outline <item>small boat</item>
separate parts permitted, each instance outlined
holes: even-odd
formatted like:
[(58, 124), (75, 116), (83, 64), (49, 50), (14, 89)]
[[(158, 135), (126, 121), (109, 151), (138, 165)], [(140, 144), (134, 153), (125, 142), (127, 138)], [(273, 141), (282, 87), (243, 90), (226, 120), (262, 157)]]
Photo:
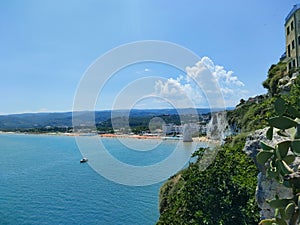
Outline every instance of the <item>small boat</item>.
[(86, 158), (82, 158), (80, 161), (80, 163), (84, 163), (88, 161), (88, 159)]

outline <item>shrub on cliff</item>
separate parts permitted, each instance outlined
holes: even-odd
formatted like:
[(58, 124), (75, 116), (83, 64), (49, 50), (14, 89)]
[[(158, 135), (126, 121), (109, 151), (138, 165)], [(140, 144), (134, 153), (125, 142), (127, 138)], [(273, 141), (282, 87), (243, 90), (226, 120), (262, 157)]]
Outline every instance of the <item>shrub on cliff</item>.
[(273, 64), (270, 68), (268, 72), (268, 76), (267, 78), (263, 83), (263, 87), (267, 89), (269, 89), (268, 90), (272, 97), (273, 96), (279, 93), (278, 84), (279, 79), (281, 79), (284, 75), (286, 72), (286, 63), (280, 62), (277, 65)]
[(274, 115), (275, 113), (273, 106), (274, 98), (272, 98), (262, 97), (260, 101), (260, 102), (253, 101), (249, 101), (249, 100), (238, 106), (235, 110), (231, 111), (228, 112), (227, 116), (229, 125), (232, 127), (235, 127), (235, 131), (240, 133), (243, 132), (248, 132), (265, 127), (268, 124), (267, 119)]
[(257, 224), (259, 219), (258, 208), (255, 201), (255, 191), (257, 179), (257, 170), (251, 159), (246, 156), (242, 151), (245, 141), (245, 136), (239, 136), (227, 141), (224, 146), (219, 148), (215, 159), (209, 167), (203, 171), (199, 171), (199, 164), (202, 153), (198, 152), (199, 158), (196, 163), (192, 163), (189, 167), (173, 177), (161, 188), (160, 205), (160, 209), (161, 215), (158, 224), (221, 224), (225, 225), (240, 224)]

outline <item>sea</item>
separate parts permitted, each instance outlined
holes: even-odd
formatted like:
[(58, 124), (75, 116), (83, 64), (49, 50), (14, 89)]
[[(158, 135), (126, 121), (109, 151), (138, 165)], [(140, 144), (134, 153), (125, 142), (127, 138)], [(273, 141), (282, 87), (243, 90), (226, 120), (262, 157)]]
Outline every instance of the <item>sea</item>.
[[(87, 163), (79, 163), (83, 155), (79, 150), (74, 137), (53, 135), (4, 134), (0, 134), (0, 224), (85, 224), (122, 225), (155, 224), (159, 217), (159, 189), (165, 180), (149, 185), (132, 186), (121, 184), (103, 177)], [(108, 149), (113, 149), (112, 155), (122, 161), (135, 165), (148, 165), (164, 159), (169, 156), (178, 144), (178, 140), (169, 140), (160, 142), (156, 150), (146, 151), (131, 151), (116, 138), (103, 138), (102, 141)], [(159, 140), (136, 139), (129, 139), (132, 142), (145, 146)], [(79, 137), (87, 140), (93, 137)], [(108, 170), (114, 168), (109, 168), (110, 164), (106, 164)], [(190, 151), (183, 154), (191, 154)]]

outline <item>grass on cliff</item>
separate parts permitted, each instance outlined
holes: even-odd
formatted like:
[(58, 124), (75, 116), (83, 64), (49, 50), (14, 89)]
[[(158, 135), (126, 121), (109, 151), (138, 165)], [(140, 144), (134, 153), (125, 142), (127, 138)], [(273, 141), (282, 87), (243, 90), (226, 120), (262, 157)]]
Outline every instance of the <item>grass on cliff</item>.
[(229, 111), (227, 115), (228, 121), (230, 125), (235, 127), (235, 132), (241, 133), (246, 132), (255, 131), (253, 130), (261, 129), (268, 126), (268, 119), (276, 114), (273, 105), (275, 98), (268, 98), (267, 96), (263, 96), (256, 101), (248, 101), (237, 106), (234, 111)]

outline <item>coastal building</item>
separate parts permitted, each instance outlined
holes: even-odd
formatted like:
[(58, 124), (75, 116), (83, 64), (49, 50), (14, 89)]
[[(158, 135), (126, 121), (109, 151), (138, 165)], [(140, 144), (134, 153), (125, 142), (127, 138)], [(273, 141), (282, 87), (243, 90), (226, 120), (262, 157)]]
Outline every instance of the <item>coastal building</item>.
[(286, 50), (285, 54), (282, 55), (281, 60), (285, 61), (287, 64), (287, 71), (293, 70), (293, 68), (299, 68), (300, 66), (300, 4), (296, 4), (298, 5), (294, 5), (294, 6), (285, 19), (285, 30), (286, 46)]
[[(190, 131), (192, 131), (192, 134), (197, 133), (199, 133), (201, 126), (201, 125), (194, 123), (190, 123), (182, 125), (176, 125), (172, 123), (168, 124), (164, 124), (162, 127), (162, 131), (165, 135), (178, 134), (180, 135), (184, 133), (184, 128), (185, 130), (186, 125), (188, 125)], [(203, 125), (202, 129), (204, 130), (201, 130), (206, 132), (206, 123), (204, 128), (204, 126)]]
[(181, 125), (174, 125), (173, 128), (174, 132), (178, 134), (182, 134), (183, 132), (183, 126)]
[(168, 124), (164, 124), (162, 127), (162, 132), (166, 135), (174, 134), (174, 133), (178, 134), (182, 134), (183, 130), (183, 126), (181, 125), (176, 125), (172, 123)]
[(174, 124), (163, 124), (162, 129), (164, 134), (167, 135), (168, 135), (174, 132), (173, 128), (174, 126)]

